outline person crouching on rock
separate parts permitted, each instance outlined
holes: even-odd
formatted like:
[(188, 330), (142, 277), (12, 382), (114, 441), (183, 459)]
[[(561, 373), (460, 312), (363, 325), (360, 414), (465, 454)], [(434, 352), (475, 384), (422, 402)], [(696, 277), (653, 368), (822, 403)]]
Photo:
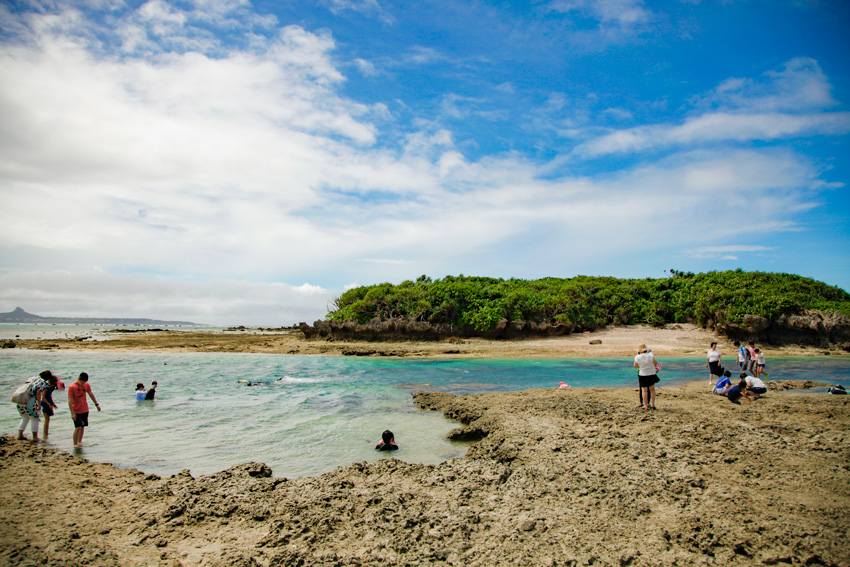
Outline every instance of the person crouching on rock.
[(382, 442), (378, 443), (375, 448), (376, 450), (385, 451), (389, 451), (398, 450), (399, 448), (395, 442), (393, 433), (389, 430), (385, 430), (382, 434)]
[(741, 378), (745, 383), (747, 391), (749, 392), (754, 399), (758, 399), (768, 391), (765, 382), (759, 378), (754, 376), (748, 376), (744, 373), (741, 373)]
[[(743, 400), (747, 402), (751, 402), (749, 391), (747, 389), (747, 385), (746, 381), (743, 377), (739, 382), (739, 383), (729, 388), (726, 395), (730, 402), (740, 405), (740, 400)], [(744, 372), (741, 376), (745, 376)]]

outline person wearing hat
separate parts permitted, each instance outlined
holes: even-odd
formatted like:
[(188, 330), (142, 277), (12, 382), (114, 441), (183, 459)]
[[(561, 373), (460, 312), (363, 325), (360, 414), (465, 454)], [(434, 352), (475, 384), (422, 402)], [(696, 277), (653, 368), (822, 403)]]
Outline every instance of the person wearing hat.
[(634, 367), (639, 370), (638, 375), (641, 392), (642, 408), (648, 410), (655, 410), (655, 400), (656, 396), (655, 385), (659, 380), (657, 374), (658, 364), (653, 354), (645, 344), (640, 344), (638, 348), (638, 353), (634, 360)]

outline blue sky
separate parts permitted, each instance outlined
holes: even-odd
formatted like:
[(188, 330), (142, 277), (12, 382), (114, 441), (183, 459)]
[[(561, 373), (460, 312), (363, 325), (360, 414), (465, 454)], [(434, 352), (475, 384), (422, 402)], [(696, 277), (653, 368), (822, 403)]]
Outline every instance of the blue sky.
[(850, 7), (841, 1), (733, 1), (543, 0), (528, 2), (383, 2), (379, 0), (274, 1), (210, 0), (129, 2), (92, 0), (0, 2), (0, 312), (19, 306), (42, 315), (143, 316), (222, 324), (277, 325), (323, 318), (331, 299), (352, 285), (459, 274), (527, 278), (596, 275), (663, 277), (670, 268), (694, 272), (733, 269), (792, 272), (850, 289), (848, 165), (850, 124)]

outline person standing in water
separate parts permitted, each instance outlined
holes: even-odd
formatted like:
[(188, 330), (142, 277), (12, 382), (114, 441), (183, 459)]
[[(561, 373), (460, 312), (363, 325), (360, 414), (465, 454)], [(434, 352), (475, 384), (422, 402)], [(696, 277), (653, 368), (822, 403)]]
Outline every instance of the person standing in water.
[(39, 441), (39, 432), (40, 420), (42, 413), (42, 403), (44, 389), (48, 387), (48, 379), (54, 386), (56, 383), (56, 379), (51, 372), (46, 370), (42, 372), (38, 375), (28, 380), (30, 395), (29, 400), (24, 404), (18, 404), (17, 409), (22, 419), (18, 427), (18, 440), (25, 440), (24, 431), (29, 423), (31, 425), (32, 441)]
[(151, 386), (151, 388), (147, 391), (144, 399), (147, 400), (154, 400), (155, 398), (156, 391), (157, 385), (157, 381), (152, 381)]
[(385, 451), (389, 451), (398, 450), (398, 446), (394, 440), (394, 434), (389, 430), (385, 430), (382, 434), (382, 441), (375, 448), (376, 450)]
[(50, 376), (46, 378), (47, 386), (43, 390), (41, 403), (42, 413), (44, 417), (43, 438), (44, 442), (48, 440), (50, 419), (54, 412), (58, 407), (54, 402), (52, 398), (53, 391), (57, 389), (59, 381), (56, 376), (51, 374)]
[(84, 372), (79, 375), (79, 379), (68, 387), (68, 400), (72, 421), (74, 422), (75, 428), (73, 435), (73, 442), (75, 449), (81, 446), (84, 433), (84, 428), (88, 426), (89, 407), (86, 398), (86, 394), (90, 397), (99, 412), (101, 409), (88, 383), (89, 375)]
[(652, 352), (651, 353), (645, 344), (641, 344), (638, 348), (638, 353), (634, 360), (634, 368), (639, 369), (638, 375), (643, 409), (650, 410), (656, 410), (655, 404), (656, 392), (655, 385), (659, 380), (657, 374), (657, 362)]

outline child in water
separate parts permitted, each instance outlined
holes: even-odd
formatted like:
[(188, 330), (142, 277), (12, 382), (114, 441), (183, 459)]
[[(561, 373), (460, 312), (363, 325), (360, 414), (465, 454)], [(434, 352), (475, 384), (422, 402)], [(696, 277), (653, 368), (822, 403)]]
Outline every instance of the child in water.
[(376, 450), (385, 451), (391, 451), (400, 449), (395, 442), (393, 433), (389, 430), (385, 430), (382, 434), (382, 441), (375, 448)]

